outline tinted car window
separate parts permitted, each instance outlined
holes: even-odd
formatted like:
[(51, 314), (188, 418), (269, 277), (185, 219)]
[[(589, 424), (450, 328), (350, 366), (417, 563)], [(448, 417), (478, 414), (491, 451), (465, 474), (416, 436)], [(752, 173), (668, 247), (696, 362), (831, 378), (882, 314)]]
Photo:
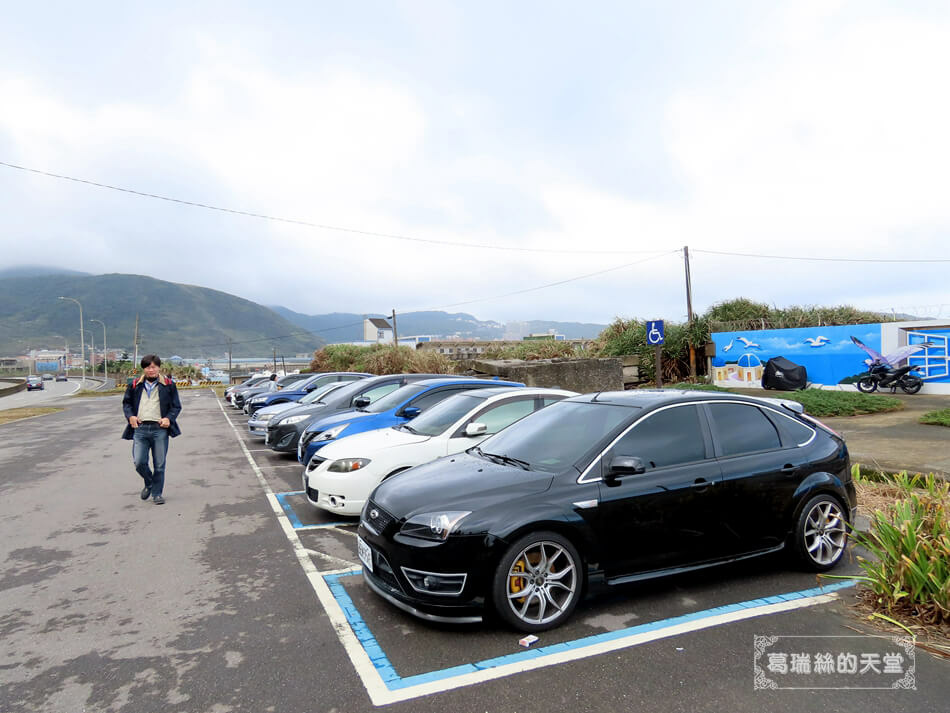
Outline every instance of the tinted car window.
[[(325, 404), (331, 408), (337, 408), (350, 407), (352, 404), (352, 399), (361, 394), (368, 389), (375, 389), (380, 385), (373, 383), (367, 383), (368, 380), (361, 380), (345, 384), (340, 388), (327, 395), (326, 398), (320, 399), (320, 402)], [(395, 381), (384, 382), (386, 386), (398, 387), (399, 384)]]
[(712, 403), (708, 405), (714, 433), (720, 445), (723, 456), (728, 456), (780, 448), (781, 444), (776, 428), (760, 409), (752, 405)]
[(484, 452), (505, 455), (528, 462), (532, 469), (553, 472), (560, 472), (574, 465), (595, 446), (625, 421), (634, 417), (640, 409), (609, 404), (566, 402), (554, 404), (529, 415), (497, 434), (482, 442), (481, 448)]
[(482, 423), (486, 425), (488, 434), (494, 434), (522, 418), (535, 410), (536, 398), (530, 397), (506, 403), (492, 407), (473, 418), (472, 422)]
[(635, 456), (641, 458), (645, 467), (650, 469), (702, 460), (707, 456), (700, 423), (698, 408), (692, 404), (664, 409), (649, 415), (639, 422), (617, 442), (611, 451), (612, 455)]
[(400, 388), (399, 383), (391, 383), (378, 386), (364, 392), (359, 396), (369, 398), (372, 405), (365, 410), (369, 411), (376, 412), (387, 410), (386, 408), (378, 408), (378, 404), (386, 401), (388, 396)]
[(808, 441), (812, 438), (815, 432), (807, 426), (790, 417), (765, 410), (764, 412), (778, 429), (782, 442), (783, 446), (788, 447), (793, 447)]
[(331, 392), (341, 387), (341, 384), (337, 382), (331, 382), (331, 383), (320, 386), (307, 394), (298, 401), (302, 404), (307, 404), (322, 400), (324, 396), (327, 396)]
[(452, 395), (458, 394), (476, 387), (469, 385), (465, 385), (460, 387), (435, 389), (420, 396), (409, 403), (408, 406), (414, 407), (424, 411), (429, 407), (442, 401)]

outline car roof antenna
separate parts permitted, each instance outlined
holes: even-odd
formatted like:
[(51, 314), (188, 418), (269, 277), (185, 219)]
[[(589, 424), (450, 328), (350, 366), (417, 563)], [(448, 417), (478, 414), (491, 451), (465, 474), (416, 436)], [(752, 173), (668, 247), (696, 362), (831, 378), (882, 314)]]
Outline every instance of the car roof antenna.
[(592, 400), (591, 399), (591, 403), (593, 403), (597, 402), (597, 400), (600, 394), (604, 392), (601, 391), (598, 391), (594, 396)]

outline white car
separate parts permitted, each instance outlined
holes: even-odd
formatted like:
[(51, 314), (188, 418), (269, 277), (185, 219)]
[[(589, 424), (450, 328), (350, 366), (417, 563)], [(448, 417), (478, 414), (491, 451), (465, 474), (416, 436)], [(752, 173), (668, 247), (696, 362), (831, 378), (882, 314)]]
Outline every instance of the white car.
[(303, 404), (307, 404), (317, 401), (323, 396), (333, 390), (349, 383), (347, 380), (328, 383), (311, 391), (297, 401), (292, 401), (276, 404), (259, 409), (251, 416), (247, 423), (249, 435), (266, 439), (269, 421), (282, 413)]
[(403, 470), (466, 450), (525, 416), (555, 402), (578, 394), (560, 389), (499, 387), (468, 391), (448, 398), (425, 411), (416, 418), (400, 426), (375, 430), (347, 437), (325, 446), (310, 460), (303, 474), (303, 486), (310, 504), (340, 515), (359, 515), (372, 490), (385, 478)]

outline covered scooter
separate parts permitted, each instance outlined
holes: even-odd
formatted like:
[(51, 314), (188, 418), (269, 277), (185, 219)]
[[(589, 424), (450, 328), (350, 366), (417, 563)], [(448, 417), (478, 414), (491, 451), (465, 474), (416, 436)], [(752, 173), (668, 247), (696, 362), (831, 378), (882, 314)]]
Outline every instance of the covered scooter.
[(793, 390), (805, 389), (807, 382), (807, 369), (780, 356), (768, 359), (764, 367), (761, 383), (764, 389)]

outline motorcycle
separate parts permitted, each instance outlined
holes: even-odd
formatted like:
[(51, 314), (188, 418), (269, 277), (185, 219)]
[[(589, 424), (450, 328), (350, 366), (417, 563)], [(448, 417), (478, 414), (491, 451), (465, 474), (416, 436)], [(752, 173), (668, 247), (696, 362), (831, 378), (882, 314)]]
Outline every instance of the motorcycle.
[(861, 375), (856, 383), (857, 389), (864, 393), (872, 393), (879, 388), (890, 388), (893, 394), (899, 386), (906, 394), (916, 394), (921, 390), (923, 383), (921, 377), (910, 372), (917, 367), (910, 365), (895, 369), (887, 364), (878, 364), (870, 367), (867, 373)]

